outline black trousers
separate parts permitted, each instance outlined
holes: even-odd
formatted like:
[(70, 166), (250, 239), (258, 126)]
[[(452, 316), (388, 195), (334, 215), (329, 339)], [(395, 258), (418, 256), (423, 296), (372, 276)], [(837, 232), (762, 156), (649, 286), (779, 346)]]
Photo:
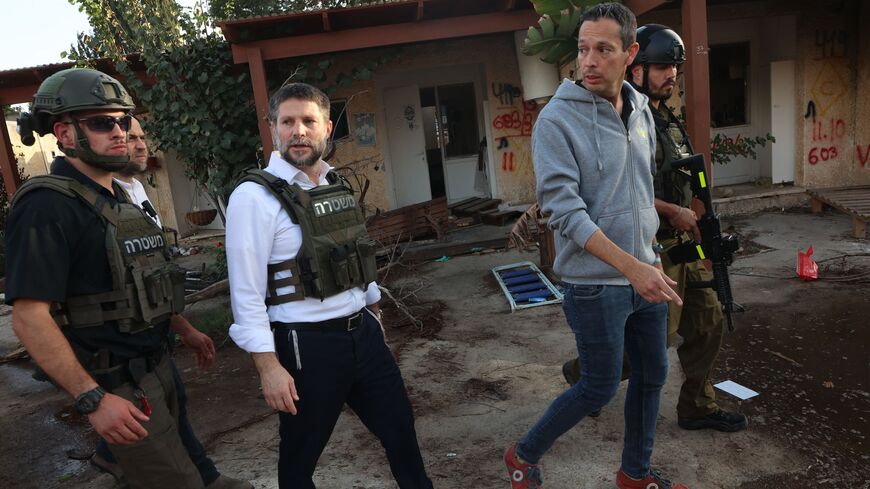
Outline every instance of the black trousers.
[(337, 331), (275, 331), (276, 352), (281, 363), (293, 377), (300, 399), (297, 403), (298, 414), (280, 413), (279, 489), (315, 489), (312, 477), (318, 460), (329, 439), (343, 407), (346, 402), (363, 423), (380, 441), (386, 452), (392, 474), (401, 489), (431, 489), (433, 485), (426, 474), (415, 431), (412, 409), (397, 365), (384, 341), (378, 322), (366, 311), (360, 327), (351, 332)]

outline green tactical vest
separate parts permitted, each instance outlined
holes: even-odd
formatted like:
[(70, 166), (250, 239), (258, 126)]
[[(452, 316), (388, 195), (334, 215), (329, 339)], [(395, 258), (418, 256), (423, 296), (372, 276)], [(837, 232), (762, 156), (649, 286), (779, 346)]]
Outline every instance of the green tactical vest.
[[(267, 283), (269, 294), (265, 304), (272, 306), (308, 298), (324, 299), (355, 287), (367, 288), (368, 284), (377, 278), (377, 269), (375, 257), (376, 243), (368, 237), (363, 212), (358, 206), (348, 181), (331, 171), (326, 176), (328, 184), (306, 191), (297, 184), (290, 185), (284, 180), (263, 170), (251, 169), (245, 172), (238, 183), (249, 181), (262, 185), (277, 198), (293, 222), (301, 227), (302, 245), (296, 258), (267, 266)], [(294, 293), (279, 294), (277, 288), (294, 285)], [(290, 271), (291, 277), (276, 278), (276, 273)]]
[(682, 207), (690, 207), (692, 198), (691, 185), (691, 175), (681, 170), (672, 170), (671, 163), (687, 157), (692, 154), (688, 141), (688, 137), (679, 121), (666, 106), (664, 112), (658, 115), (668, 118), (666, 127), (658, 117), (656, 121), (657, 148), (656, 153), (657, 172), (654, 180), (655, 188), (655, 196), (667, 202), (676, 204)]
[[(59, 326), (79, 328), (100, 326), (109, 321), (116, 321), (121, 333), (138, 333), (164, 321), (172, 315), (183, 311), (185, 271), (170, 261), (167, 247), (161, 229), (136, 204), (121, 202), (113, 208), (93, 190), (71, 178), (52, 175), (30, 177), (13, 196), (12, 206), (28, 192), (41, 188), (49, 189), (80, 200), (95, 212), (104, 224), (106, 231), (106, 250), (114, 288), (108, 292), (66, 298), (65, 303), (52, 305), (52, 314)], [(116, 195), (126, 195), (121, 187), (113, 184)]]

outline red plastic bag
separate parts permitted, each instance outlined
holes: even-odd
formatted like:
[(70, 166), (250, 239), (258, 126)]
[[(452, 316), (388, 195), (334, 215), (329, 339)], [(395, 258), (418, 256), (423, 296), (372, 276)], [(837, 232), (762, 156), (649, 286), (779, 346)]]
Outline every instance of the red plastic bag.
[(818, 280), (818, 264), (811, 258), (814, 251), (811, 245), (806, 252), (798, 251), (798, 258), (797, 271), (798, 277), (802, 280), (807, 281)]

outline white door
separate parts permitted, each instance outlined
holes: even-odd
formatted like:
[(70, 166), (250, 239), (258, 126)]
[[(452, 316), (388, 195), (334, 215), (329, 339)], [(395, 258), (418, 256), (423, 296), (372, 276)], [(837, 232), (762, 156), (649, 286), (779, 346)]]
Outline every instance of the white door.
[(418, 85), (411, 85), (402, 87), (383, 90), (383, 96), (389, 143), (390, 164), (388, 168), (392, 175), (397, 207), (414, 204), (431, 200), (431, 192), (426, 153)]
[(796, 163), (795, 152), (795, 91), (795, 61), (779, 61), (771, 63), (771, 121), (772, 133), (776, 140), (772, 145), (772, 183), (793, 182), (795, 178), (795, 167)]
[(446, 159), (444, 166), (448, 202), (457, 202), (472, 197), (485, 197), (487, 194), (475, 188), (475, 181), (478, 164), (478, 156), (457, 158)]

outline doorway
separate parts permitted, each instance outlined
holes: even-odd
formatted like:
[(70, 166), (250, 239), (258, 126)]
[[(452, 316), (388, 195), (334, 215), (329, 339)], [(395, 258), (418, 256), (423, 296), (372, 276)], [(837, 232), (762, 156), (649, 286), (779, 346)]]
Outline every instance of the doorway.
[(484, 194), (474, 188), (478, 171), (485, 172), (485, 165), (479, 164), (479, 150), (482, 131), (479, 99), (474, 82), (409, 85), (383, 90), (389, 142), (390, 158), (397, 208), (441, 197), (453, 202)]

